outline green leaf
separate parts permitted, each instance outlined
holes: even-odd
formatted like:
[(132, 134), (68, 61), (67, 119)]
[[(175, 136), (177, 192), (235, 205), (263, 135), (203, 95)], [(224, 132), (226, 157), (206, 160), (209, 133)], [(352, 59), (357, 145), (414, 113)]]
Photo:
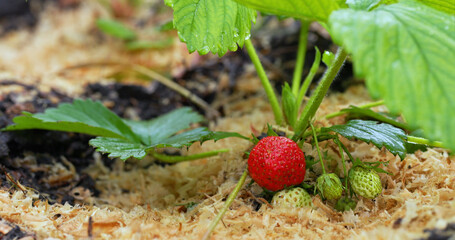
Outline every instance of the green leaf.
[(234, 0), (239, 3), (251, 8), (264, 12), (277, 15), (282, 15), (296, 18), (300, 19), (311, 20), (315, 20), (319, 21), (326, 22), (331, 12), (343, 7), (344, 7), (343, 1), (333, 0), (278, 0)]
[(441, 11), (445, 12), (452, 15), (455, 15), (455, 2), (452, 0), (416, 0), (422, 3), (438, 10)]
[(358, 10), (364, 10), (368, 11), (369, 10), (373, 7), (377, 5), (380, 1), (381, 0), (347, 0), (346, 3), (351, 9)]
[(164, 31), (175, 30), (174, 23), (172, 20), (169, 20), (169, 21), (163, 24), (159, 27), (159, 31)]
[(159, 142), (153, 142), (150, 147), (171, 147), (180, 148), (184, 146), (189, 146), (193, 143), (197, 141), (209, 140), (209, 137), (211, 133), (207, 128), (197, 128), (185, 132), (180, 134), (175, 135), (171, 137), (164, 139)]
[(384, 123), (379, 123), (375, 121), (352, 120), (347, 123), (343, 125), (335, 125), (327, 128), (323, 128), (322, 131), (333, 131), (349, 139), (355, 138), (364, 141), (368, 143), (372, 143), (379, 148), (386, 147), (392, 154), (396, 155), (398, 154), (402, 160), (406, 156), (406, 152), (405, 142), (406, 136), (404, 131), (391, 125)]
[(147, 154), (147, 150), (148, 148), (140, 143), (135, 142), (131, 142), (127, 140), (118, 138), (99, 137), (90, 140), (89, 143), (91, 146), (95, 147), (97, 151), (104, 153), (109, 153), (108, 157), (113, 158), (119, 158), (123, 160), (127, 160), (128, 158), (133, 157), (137, 159), (143, 159)]
[(206, 54), (211, 52), (220, 56), (224, 55), (228, 50), (235, 51), (238, 45), (243, 46), (244, 40), (249, 38), (250, 34), (251, 25), (255, 20), (256, 16), (256, 12), (241, 5), (231, 0), (166, 0), (166, 4), (172, 7), (174, 11), (174, 25), (178, 31), (180, 39), (187, 44), (187, 48), (191, 52), (197, 51), (201, 54)]
[(273, 129), (271, 125), (267, 124), (267, 136), (279, 136)]
[(330, 66), (332, 63), (335, 57), (335, 54), (331, 53), (333, 52), (328, 51), (324, 51), (323, 55), (322, 60), (326, 66)]
[(285, 83), (285, 84), (282, 91), (282, 109), (287, 123), (294, 128), (297, 121), (298, 111), (297, 98), (293, 94), (291, 89), (287, 83)]
[(147, 121), (138, 121), (124, 120), (127, 125), (129, 125), (136, 135), (140, 136), (141, 139), (144, 144), (153, 146), (159, 143), (165, 139), (173, 135), (179, 131), (189, 128), (191, 123), (197, 123), (202, 121), (203, 117), (188, 107), (184, 107), (179, 109), (178, 109), (154, 119)]
[(421, 150), (423, 152), (427, 150), (428, 146), (423, 144), (419, 144), (408, 142), (406, 142), (405, 145), (407, 152), (411, 154), (417, 152), (415, 151)]
[(131, 40), (136, 38), (136, 34), (122, 23), (117, 21), (106, 19), (98, 19), (96, 22), (97, 27), (102, 31), (105, 33), (117, 38), (125, 40)]
[(203, 117), (186, 106), (149, 121), (133, 121), (120, 118), (101, 104), (100, 102), (94, 102), (91, 100), (75, 100), (73, 104), (64, 103), (55, 108), (48, 109), (43, 113), (36, 114), (24, 113), (24, 116), (20, 116), (13, 119), (15, 125), (9, 126), (3, 130), (10, 130), (41, 129), (83, 133), (98, 136), (97, 138), (90, 140), (90, 145), (96, 147), (98, 151), (105, 153), (109, 153), (109, 157), (118, 157), (125, 160), (131, 157), (141, 159), (146, 155), (148, 151), (154, 148), (171, 147), (179, 148), (190, 145), (197, 141), (203, 142), (209, 140), (217, 140), (229, 137), (238, 137), (248, 140), (250, 139), (237, 133), (223, 132), (212, 132), (205, 128), (198, 128), (177, 134), (177, 133), (190, 127), (190, 124), (203, 121)]
[(417, 2), (409, 1), (405, 1), (391, 5), (381, 6), (370, 12), (349, 10), (340, 10), (333, 13), (330, 18), (330, 28), (335, 41), (345, 46), (352, 54), (356, 75), (366, 78), (368, 88), (374, 98), (381, 96), (392, 113), (401, 112), (414, 129), (422, 128), (431, 140), (440, 140), (449, 148), (455, 150), (455, 126), (452, 121), (455, 117), (455, 69), (452, 65), (455, 61), (455, 16), (445, 14)]
[(37, 129), (54, 130), (61, 131), (82, 133), (91, 135), (108, 137), (123, 138), (135, 142), (139, 142), (139, 138), (133, 132), (119, 117), (104, 106), (99, 102), (95, 102), (91, 100), (84, 100), (76, 99), (73, 104), (65, 103), (59, 105), (58, 108), (49, 108), (43, 113), (34, 114), (26, 113), (22, 116), (15, 117), (13, 120), (14, 124), (9, 126), (4, 129), (10, 131), (14, 130)]

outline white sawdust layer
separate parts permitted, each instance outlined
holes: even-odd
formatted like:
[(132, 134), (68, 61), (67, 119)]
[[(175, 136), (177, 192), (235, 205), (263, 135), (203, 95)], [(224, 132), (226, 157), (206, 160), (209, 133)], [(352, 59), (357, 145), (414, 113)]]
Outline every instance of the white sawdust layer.
[[(146, 167), (150, 159), (139, 162), (137, 167), (125, 171), (122, 161), (117, 161), (112, 171), (97, 161), (85, 171), (96, 179), (96, 187), (102, 192), (96, 199), (86, 192), (79, 193), (77, 206), (50, 204), (39, 200), (33, 192), (24, 193), (18, 190), (12, 194), (0, 189), (0, 213), (1, 217), (37, 234), (38, 238), (77, 239), (87, 238), (89, 216), (93, 219), (93, 234), (95, 239), (200, 239), (238, 180), (246, 166), (244, 154), (252, 145), (245, 140), (226, 139), (215, 143), (209, 142), (191, 147), (187, 152), (194, 153), (216, 149), (229, 148), (229, 152), (213, 158), (163, 167), (153, 165)], [(448, 222), (455, 222), (455, 158), (448, 155), (445, 150), (435, 149), (408, 155), (403, 161), (389, 153), (368, 144), (343, 140), (354, 156), (367, 161), (390, 161), (385, 169), (394, 175), (380, 175), (385, 190), (376, 200), (360, 199), (356, 209), (342, 214), (334, 211), (332, 202), (323, 202), (317, 197), (312, 198), (315, 208), (286, 210), (270, 208), (264, 205), (258, 212), (253, 210), (251, 196), (242, 191), (215, 231), (212, 239), (414, 239), (422, 236), (425, 228), (444, 228)], [(73, 31), (85, 33), (93, 20), (93, 9), (99, 9), (91, 2), (84, 2), (85, 6), (79, 10), (57, 17), (60, 12), (44, 15), (45, 21), (38, 26), (35, 33), (19, 32), (0, 40), (0, 67), (5, 75), (31, 82), (39, 80), (43, 89), (55, 87), (77, 95), (80, 82), (73, 79), (98, 79), (106, 73), (96, 72), (69, 72), (63, 75), (54, 73), (65, 67), (98, 60), (113, 59), (137, 59), (121, 51), (117, 43), (110, 43), (107, 47), (90, 44), (73, 32), (65, 32), (66, 26), (73, 25)], [(273, 115), (262, 93), (227, 105), (228, 116), (211, 125), (211, 130), (234, 131), (250, 136), (253, 128), (259, 130), (268, 122), (273, 122)], [(317, 114), (317, 118), (351, 105), (360, 105), (371, 101), (364, 87), (353, 87), (343, 94), (333, 94), (325, 99)], [(323, 142), (321, 146), (328, 154), (329, 167), (334, 168), (341, 162), (334, 145)], [(342, 123), (344, 118), (338, 117), (329, 121), (317, 119), (316, 124), (320, 126)], [(185, 213), (179, 205), (191, 202), (198, 203), (194, 208)], [(307, 143), (304, 148), (307, 155), (317, 156)], [(46, 41), (46, 34), (57, 34), (52, 41)], [(57, 21), (64, 33), (54, 32)], [(261, 190), (254, 184), (249, 191), (257, 193)], [(164, 53), (157, 53), (158, 57), (167, 58)], [(80, 53), (72, 53), (75, 46), (79, 49)], [(166, 66), (175, 60), (164, 61)], [(58, 50), (50, 50), (57, 43)], [(153, 62), (143, 61), (153, 67)], [(143, 55), (143, 59), (155, 58)], [(315, 177), (307, 174), (307, 180)], [(61, 163), (55, 167), (65, 168)]]

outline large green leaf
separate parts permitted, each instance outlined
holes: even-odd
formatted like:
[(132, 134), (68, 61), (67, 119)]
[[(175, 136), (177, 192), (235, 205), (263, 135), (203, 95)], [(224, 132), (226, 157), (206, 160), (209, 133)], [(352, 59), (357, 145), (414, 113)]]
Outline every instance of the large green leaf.
[(395, 155), (399, 155), (402, 160), (405, 157), (407, 152), (405, 144), (406, 140), (406, 136), (404, 131), (391, 125), (383, 123), (379, 123), (375, 121), (356, 120), (352, 120), (347, 123), (343, 125), (338, 125), (332, 126), (328, 128), (323, 128), (323, 131), (331, 130), (349, 139), (355, 138), (370, 143), (372, 143), (379, 148), (386, 147), (391, 153)]
[(214, 140), (216, 141), (224, 138), (233, 137), (242, 138), (248, 140), (250, 139), (237, 133), (225, 132), (212, 132), (205, 128), (197, 128), (173, 136), (161, 139), (161, 141), (153, 143), (147, 146), (140, 143), (136, 143), (123, 139), (103, 137), (98, 137), (89, 141), (91, 146), (98, 148), (96, 150), (105, 153), (109, 153), (108, 157), (118, 157), (125, 160), (131, 157), (141, 159), (146, 156), (148, 151), (154, 148), (171, 147), (180, 148), (185, 146), (189, 146), (195, 142), (199, 141), (201, 143), (208, 140)]
[(380, 0), (347, 0), (346, 3), (351, 9), (358, 10), (369, 10), (380, 2)]
[(231, 0), (165, 0), (166, 4), (172, 7), (174, 11), (174, 26), (177, 28), (180, 39), (187, 44), (187, 48), (191, 52), (197, 51), (201, 54), (206, 54), (210, 52), (217, 54), (220, 56), (224, 55), (228, 50), (235, 51), (238, 45), (243, 46), (244, 40), (250, 37), (251, 24), (255, 21), (256, 16), (256, 12), (241, 5)]
[(131, 142), (127, 140), (118, 138), (98, 137), (90, 140), (89, 143), (91, 146), (95, 147), (97, 151), (104, 153), (109, 153), (108, 157), (113, 158), (117, 157), (123, 160), (126, 160), (131, 157), (138, 159), (144, 158), (147, 154), (147, 150), (148, 148), (140, 143), (135, 142)]
[(445, 146), (455, 149), (455, 85), (455, 16), (445, 14), (417, 2), (409, 1), (404, 1), (399, 3), (385, 6), (381, 6), (370, 12), (356, 11), (349, 9), (333, 12), (329, 22), (332, 35), (336, 42), (343, 45), (352, 55), (356, 74), (366, 78), (368, 87), (373, 97), (382, 97), (390, 110), (394, 113), (401, 112), (413, 128), (422, 128), (430, 139), (443, 141)]
[(15, 130), (38, 129), (52, 130), (83, 133), (98, 136), (97, 138), (90, 140), (90, 145), (94, 146), (99, 151), (105, 153), (109, 153), (109, 157), (118, 157), (125, 160), (131, 157), (141, 159), (146, 156), (147, 152), (153, 148), (170, 147), (180, 148), (185, 146), (189, 146), (193, 143), (197, 141), (203, 142), (209, 140), (217, 140), (229, 137), (247, 138), (237, 133), (223, 132), (214, 132), (210, 131), (206, 128), (197, 128), (181, 133), (177, 133), (183, 130), (188, 129), (192, 123), (202, 122), (203, 117), (197, 113), (186, 107), (178, 109), (149, 121), (134, 121), (122, 119), (105, 107), (99, 102), (94, 102), (91, 100), (76, 100), (71, 104), (67, 103), (61, 104), (56, 108), (52, 108), (48, 109), (43, 113), (34, 114), (26, 113), (13, 119), (15, 124), (3, 129), (9, 131)]
[(297, 18), (301, 19), (322, 21), (325, 22), (328, 18), (332, 11), (333, 11), (345, 6), (344, 5), (343, 1), (335, 0), (268, 0), (234, 0), (239, 3), (251, 8), (264, 12), (271, 14), (288, 16)]
[(16, 123), (5, 128), (5, 130), (41, 129), (82, 133), (97, 136), (124, 138), (133, 141), (139, 141), (139, 138), (133, 132), (128, 125), (125, 124), (122, 119), (105, 107), (99, 102), (95, 102), (91, 100), (85, 100), (75, 99), (73, 104), (65, 103), (59, 105), (58, 108), (49, 108), (43, 113), (34, 114), (26, 113), (22, 116), (15, 117), (12, 122)]
[(184, 107), (173, 111), (152, 120), (146, 121), (137, 121), (125, 120), (126, 124), (128, 124), (137, 135), (141, 137), (142, 142), (147, 145), (151, 145), (156, 144), (165, 139), (173, 135), (179, 131), (190, 127), (190, 124), (200, 122), (203, 120), (203, 117), (188, 107)]
[(455, 2), (452, 0), (418, 0), (418, 1), (423, 3), (438, 10), (443, 11), (450, 14), (455, 15)]

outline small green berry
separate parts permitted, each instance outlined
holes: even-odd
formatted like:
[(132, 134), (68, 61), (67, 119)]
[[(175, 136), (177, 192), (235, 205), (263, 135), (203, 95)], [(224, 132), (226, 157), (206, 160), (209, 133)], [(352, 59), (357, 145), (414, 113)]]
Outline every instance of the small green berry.
[(372, 199), (378, 196), (382, 191), (382, 185), (379, 176), (375, 170), (367, 168), (361, 166), (357, 166), (350, 169), (349, 174), (349, 181), (352, 188), (355, 193), (366, 198)]
[(316, 186), (319, 192), (321, 193), (322, 197), (329, 200), (336, 199), (340, 198), (343, 190), (343, 187), (341, 181), (337, 175), (333, 173), (327, 174), (328, 173), (324, 174), (323, 174), (317, 178), (317, 181)]
[(312, 205), (312, 200), (310, 195), (303, 189), (299, 187), (294, 188), (282, 190), (276, 193), (273, 198), (271, 204), (275, 207), (293, 208), (304, 207), (311, 207)]

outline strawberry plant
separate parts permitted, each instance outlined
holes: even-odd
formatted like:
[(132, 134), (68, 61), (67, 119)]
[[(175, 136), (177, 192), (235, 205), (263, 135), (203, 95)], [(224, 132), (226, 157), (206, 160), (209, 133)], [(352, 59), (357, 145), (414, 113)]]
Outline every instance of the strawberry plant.
[[(222, 56), (229, 50), (236, 50), (238, 46), (245, 47), (254, 65), (272, 107), (276, 124), (288, 127), (294, 132), (288, 137), (298, 143), (313, 137), (317, 145), (317, 140), (335, 142), (339, 147), (345, 174), (345, 190), (350, 191), (344, 158), (344, 154), (348, 155), (350, 161), (355, 161), (339, 139), (340, 135), (350, 139), (358, 139), (388, 150), (403, 159), (407, 153), (417, 149), (413, 144), (434, 146), (455, 149), (455, 128), (451, 120), (455, 117), (455, 80), (455, 70), (452, 66), (455, 59), (455, 5), (446, 0), (429, 1), (425, 0), (390, 0), (386, 1), (374, 0), (322, 0), (318, 1), (300, 0), (205, 0), (201, 1), (181, 0), (164, 0), (174, 11), (174, 25), (182, 41), (186, 43), (190, 52), (197, 51), (202, 55), (210, 52)], [(291, 86), (284, 85), (281, 97), (281, 105), (250, 40), (250, 28), (256, 17), (256, 10), (274, 15), (291, 17), (301, 20), (301, 31), (295, 71)], [(385, 104), (392, 114), (401, 114), (406, 121), (402, 122), (373, 112), (361, 107), (334, 114), (330, 117), (356, 111), (360, 115), (370, 117), (368, 121), (356, 119), (350, 121), (346, 124), (324, 128), (309, 128), (317, 110), (332, 83), (349, 55), (353, 62), (355, 74), (366, 79), (366, 84), (373, 98), (382, 98), (381, 104)], [(323, 61), (328, 67), (308, 101), (303, 101), (321, 58), (318, 50), (312, 69), (302, 84), (302, 65), (305, 48), (308, 26), (311, 21), (318, 21), (330, 34), (339, 47), (336, 54), (324, 53)], [(320, 187), (335, 177), (325, 172), (324, 167)], [(409, 131), (418, 129), (426, 138), (411, 136)], [(345, 209), (350, 209), (353, 205), (347, 197), (344, 201)], [(221, 217), (217, 217), (209, 229), (207, 237)], [(341, 180), (336, 175), (336, 188), (341, 189)], [(377, 195), (377, 187), (371, 187), (372, 192), (367, 197)], [(377, 179), (369, 170), (367, 179)], [(245, 173), (236, 187), (240, 188), (245, 178)], [(258, 171), (255, 167), (254, 173), (250, 173), (254, 179)], [(318, 148), (321, 166), (323, 161)], [(226, 201), (226, 208), (233, 201)]]
[[(341, 136), (351, 140), (360, 140), (388, 150), (402, 159), (409, 153), (426, 146), (445, 147), (455, 151), (455, 128), (451, 120), (455, 118), (455, 70), (452, 66), (455, 60), (455, 5), (446, 0), (281, 0), (164, 0), (174, 11), (173, 23), (181, 40), (185, 42), (189, 51), (204, 54), (211, 52), (221, 57), (228, 51), (233, 51), (245, 46), (273, 109), (275, 124), (288, 130), (286, 137), (277, 137), (273, 131), (269, 131), (269, 136), (258, 142), (249, 155), (248, 166), (204, 237), (208, 238), (241, 189), (249, 173), (255, 182), (269, 191), (277, 191), (294, 185), (304, 187), (305, 167), (305, 157), (299, 145), (309, 141), (317, 150), (322, 173), (317, 179), (310, 179), (313, 188), (325, 199), (339, 199), (335, 207), (340, 210), (354, 209), (356, 203), (352, 196), (356, 195), (368, 198), (375, 198), (382, 190), (377, 172), (387, 173), (378, 166), (385, 163), (358, 163), (340, 139)], [(128, 158), (144, 158), (148, 153), (164, 161), (177, 162), (181, 160), (159, 154), (155, 150), (162, 147), (185, 147), (197, 141), (216, 140), (227, 137), (244, 137), (236, 133), (212, 132), (205, 128), (188, 129), (191, 124), (203, 121), (200, 116), (185, 107), (153, 120), (136, 122), (119, 118), (99, 103), (88, 101), (77, 100), (72, 104), (63, 104), (42, 114), (27, 113), (14, 119), (15, 124), (5, 130), (42, 129), (78, 132), (98, 136), (89, 143), (111, 157)], [(280, 98), (273, 88), (251, 41), (251, 24), (256, 21), (257, 11), (295, 18), (302, 22), (295, 70), (291, 84), (284, 84)], [(342, 125), (315, 128), (312, 124), (316, 113), (328, 90), (349, 55), (352, 60), (356, 76), (365, 78), (367, 87), (373, 98), (383, 100), (364, 106), (352, 107), (326, 116), (326, 118), (347, 114), (353, 119)], [(322, 55), (317, 48), (314, 61), (309, 73), (302, 82), (304, 56), (309, 25), (313, 21), (317, 21), (328, 31), (335, 43), (340, 46), (335, 54), (326, 51)], [(344, 174), (343, 180), (334, 172), (329, 174), (318, 144), (324, 141), (330, 141), (338, 146)], [(105, 31), (128, 42), (135, 40), (134, 32), (101, 20), (97, 25)], [(328, 67), (307, 102), (303, 100), (322, 60)], [(400, 115), (404, 121), (370, 111), (371, 106), (386, 104), (392, 115)], [(289, 190), (276, 194), (275, 202), (294, 196), (297, 192)], [(348, 173), (346, 160), (354, 164)], [(219, 152), (209, 152), (202, 156), (207, 156)], [(303, 203), (299, 200), (293, 206), (299, 206)], [(200, 156), (189, 156), (187, 160)]]
[(13, 119), (14, 124), (2, 129), (8, 131), (32, 129), (40, 129), (82, 133), (97, 136), (88, 143), (102, 153), (108, 153), (111, 158), (118, 158), (125, 160), (132, 157), (140, 160), (149, 154), (161, 161), (172, 163), (217, 155), (218, 153), (227, 151), (226, 149), (186, 156), (169, 156), (156, 152), (157, 148), (169, 147), (180, 148), (188, 146), (197, 141), (203, 142), (207, 140), (217, 140), (228, 137), (239, 137), (249, 139), (237, 133), (221, 132), (213, 132), (204, 127), (195, 128), (188, 130), (191, 124), (202, 122), (203, 117), (186, 107), (178, 109), (154, 119), (146, 121), (134, 121), (120, 118), (99, 102), (77, 99), (72, 104), (64, 103), (55, 108), (48, 109), (43, 113), (32, 114), (27, 112)]

